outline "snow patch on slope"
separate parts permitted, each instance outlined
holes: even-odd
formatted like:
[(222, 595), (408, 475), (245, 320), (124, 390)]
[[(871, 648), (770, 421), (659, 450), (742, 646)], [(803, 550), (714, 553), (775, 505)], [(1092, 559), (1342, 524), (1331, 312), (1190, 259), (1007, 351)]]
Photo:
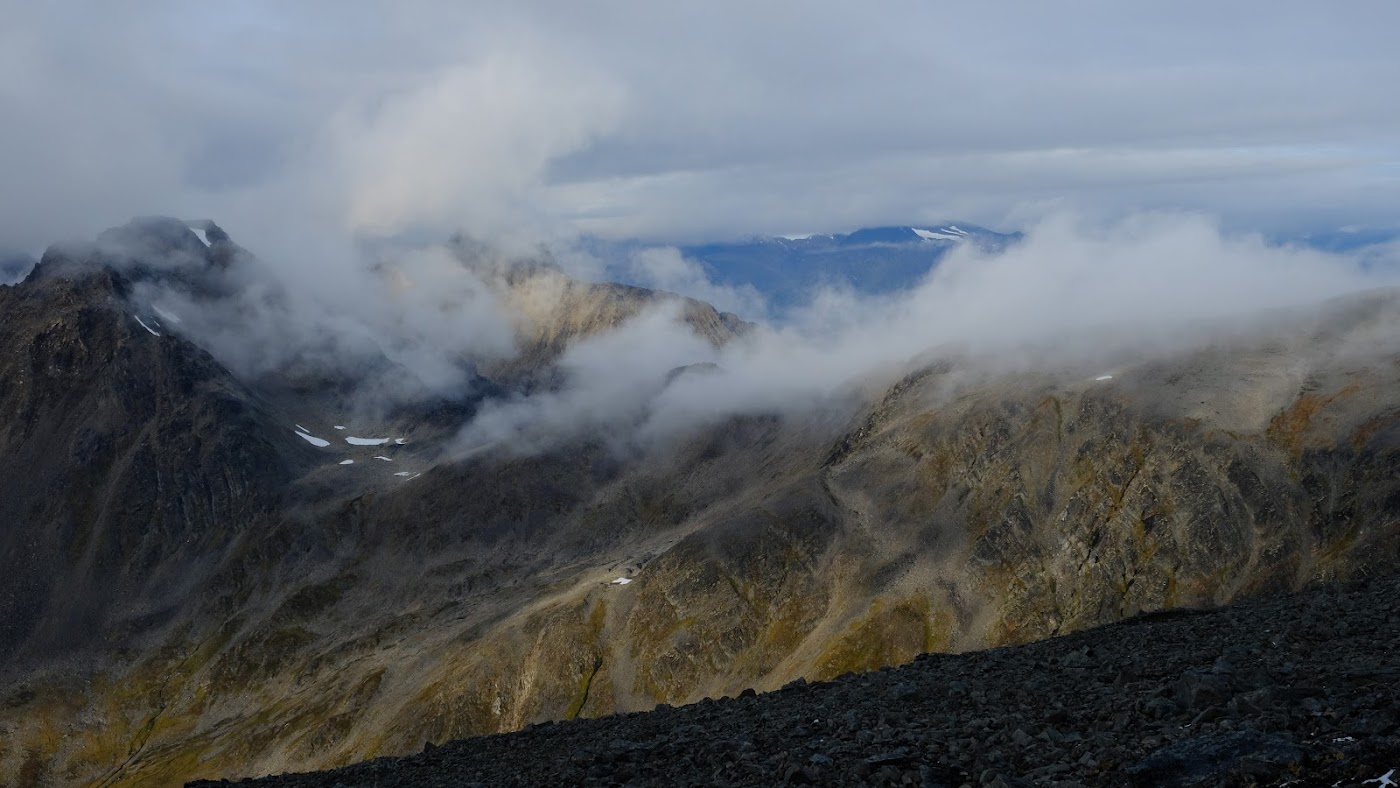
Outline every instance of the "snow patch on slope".
[(951, 241), (955, 242), (963, 240), (963, 234), (954, 234), (945, 232), (914, 228), (909, 228), (923, 240), (936, 241)]
[(297, 435), (313, 445), (322, 448), (327, 447), (331, 444), (329, 441), (313, 436), (299, 428), (295, 431)]
[(154, 336), (158, 337), (162, 335), (156, 331), (146, 324), (139, 316), (133, 315), (138, 323), (147, 331)]

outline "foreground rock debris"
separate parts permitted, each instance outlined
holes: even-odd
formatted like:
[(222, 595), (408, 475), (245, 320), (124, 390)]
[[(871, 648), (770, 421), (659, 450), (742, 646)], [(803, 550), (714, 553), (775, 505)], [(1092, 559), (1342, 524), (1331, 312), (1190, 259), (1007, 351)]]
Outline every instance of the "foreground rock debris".
[(910, 665), (813, 684), (795, 683), (778, 691), (605, 718), (535, 726), (521, 732), (455, 741), (405, 758), (382, 758), (335, 771), (272, 777), (238, 784), (285, 788), (320, 786), (575, 785), (770, 785), (774, 784), (963, 786), (1382, 786), (1400, 770), (1400, 574), (1215, 610), (1164, 612), (1029, 645), (956, 655), (924, 655)]

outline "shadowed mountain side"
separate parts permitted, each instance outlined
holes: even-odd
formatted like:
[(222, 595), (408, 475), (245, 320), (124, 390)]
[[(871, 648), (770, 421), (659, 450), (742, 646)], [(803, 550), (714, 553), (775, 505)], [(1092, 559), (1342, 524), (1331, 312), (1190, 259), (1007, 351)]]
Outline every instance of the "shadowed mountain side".
[(0, 655), (9, 662), (41, 659), (90, 642), (94, 633), (129, 619), (139, 629), (172, 619), (210, 569), (208, 560), (279, 508), (280, 491), (310, 460), (310, 452), (285, 430), (273, 430), (267, 409), (204, 352), (177, 337), (156, 335), (124, 301), (130, 281), (111, 270), (94, 269), (73, 277), (47, 276), (44, 269), (64, 263), (49, 257), (24, 286), (0, 289), (0, 426), (0, 523), (0, 555), (7, 557), (0, 578)]

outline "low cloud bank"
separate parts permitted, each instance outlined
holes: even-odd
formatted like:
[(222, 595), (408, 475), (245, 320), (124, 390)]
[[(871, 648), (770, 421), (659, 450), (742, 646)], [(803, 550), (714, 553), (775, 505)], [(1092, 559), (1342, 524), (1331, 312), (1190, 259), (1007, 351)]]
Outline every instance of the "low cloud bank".
[[(551, 363), (550, 371), (485, 402), (448, 451), (456, 457), (484, 452), (537, 453), (582, 440), (602, 440), (620, 451), (647, 450), (737, 415), (840, 416), (918, 365), (951, 359), (963, 380), (1023, 371), (1076, 371), (1163, 356), (1254, 332), (1298, 333), (1280, 311), (1355, 292), (1400, 284), (1400, 255), (1395, 247), (1374, 247), (1345, 255), (1271, 244), (1259, 236), (1226, 234), (1207, 216), (1145, 213), (1107, 226), (1063, 215), (1033, 227), (1022, 242), (994, 255), (965, 244), (947, 255), (924, 279), (905, 291), (880, 296), (827, 287), (779, 321), (762, 321), (719, 348), (696, 334), (679, 299), (657, 299), (617, 326), (575, 336), (557, 359), (525, 354), (544, 320), (570, 320), (566, 267), (599, 275), (622, 272), (674, 292), (752, 314), (770, 313), (755, 289), (715, 285), (700, 266), (669, 248), (643, 250), (621, 260), (599, 260), (569, 249), (511, 254), (492, 244), (462, 240), (446, 245), (352, 247), (334, 268), (278, 264), (242, 254), (209, 293), (149, 280), (137, 293), (173, 330), (194, 340), (245, 379), (279, 378), (292, 384), (339, 386), (366, 411), (429, 398), (461, 399), (477, 389), (479, 371)], [(203, 245), (190, 232), (166, 255), (174, 271), (200, 255)], [(1372, 331), (1376, 348), (1392, 348), (1400, 327), (1387, 323)], [(127, 250), (132, 259), (151, 259), (150, 249)]]
[(150, 310), (168, 332), (190, 338), (244, 380), (269, 382), (295, 389), (342, 390), (347, 400), (366, 412), (382, 412), (388, 407), (431, 398), (459, 399), (473, 389), (478, 366), (513, 357), (517, 351), (517, 318), (499, 296), (508, 261), (492, 257), (498, 267), (485, 265), (459, 247), (445, 245), (387, 250), (351, 249), (344, 260), (321, 270), (264, 260), (222, 239), (207, 247), (176, 220), (140, 220), (102, 235), (94, 248), (102, 261), (135, 274), (134, 305)]
[[(1277, 312), (1353, 292), (1400, 284), (1400, 257), (1371, 250), (1364, 258), (1268, 244), (1260, 236), (1224, 234), (1209, 217), (1148, 213), (1105, 227), (1060, 215), (1032, 229), (1024, 243), (989, 256), (967, 246), (953, 252), (912, 289), (883, 297), (840, 290), (823, 290), (783, 325), (761, 324), (750, 334), (718, 350), (695, 343), (685, 326), (657, 312), (573, 345), (563, 362), (566, 383), (556, 391), (494, 403), (462, 430), (460, 450), (536, 451), (595, 434), (606, 435), (611, 443), (647, 446), (734, 416), (771, 413), (797, 414), (850, 405), (864, 388), (891, 381), (918, 361), (950, 356), (978, 375), (1101, 364), (1163, 356), (1261, 328), (1287, 330)], [(644, 257), (675, 273), (673, 288), (697, 298), (716, 291), (712, 283), (690, 279), (695, 271), (669, 249)], [(667, 371), (697, 363), (714, 364), (703, 374), (666, 375)]]

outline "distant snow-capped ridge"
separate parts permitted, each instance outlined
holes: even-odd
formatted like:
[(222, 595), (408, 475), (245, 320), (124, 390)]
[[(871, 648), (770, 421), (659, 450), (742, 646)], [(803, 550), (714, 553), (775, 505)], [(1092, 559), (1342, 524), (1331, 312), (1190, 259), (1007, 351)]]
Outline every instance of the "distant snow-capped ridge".
[(932, 229), (909, 228), (920, 238), (929, 241), (945, 241), (960, 242), (968, 239), (968, 232), (954, 225)]
[(965, 222), (931, 225), (893, 225), (862, 228), (846, 233), (828, 233), (790, 234), (760, 237), (748, 242), (710, 244), (694, 248), (742, 246), (752, 243), (775, 243), (782, 246), (845, 246), (879, 244), (890, 244), (957, 243), (970, 240), (994, 242), (999, 241), (1005, 242), (1019, 238), (1021, 233), (1002, 233)]
[(757, 237), (749, 240), (680, 246), (683, 256), (699, 262), (712, 282), (733, 287), (752, 287), (775, 307), (801, 303), (815, 288), (839, 284), (864, 293), (882, 293), (915, 285), (946, 253), (965, 245), (987, 253), (996, 253), (1021, 240), (1021, 233), (1002, 233), (961, 221), (935, 224), (877, 226), (858, 229), (851, 232)]

